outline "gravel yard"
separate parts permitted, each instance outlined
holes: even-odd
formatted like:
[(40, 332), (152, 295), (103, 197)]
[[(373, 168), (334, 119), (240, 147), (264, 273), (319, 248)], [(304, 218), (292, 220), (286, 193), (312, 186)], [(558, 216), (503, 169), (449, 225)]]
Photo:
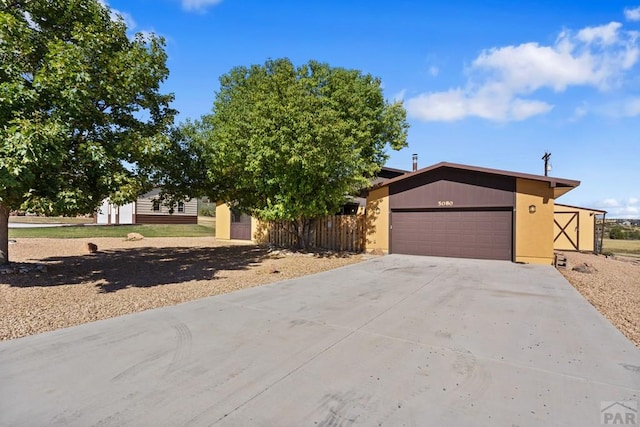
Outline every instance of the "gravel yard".
[[(89, 240), (99, 246), (98, 254), (88, 254), (85, 246), (89, 239), (20, 239), (9, 247), (12, 262), (28, 265), (39, 263), (46, 266), (46, 272), (34, 271), (24, 274), (0, 274), (0, 341), (102, 319), (183, 302), (331, 269), (360, 261), (363, 256), (351, 254), (306, 254), (268, 251), (264, 248), (251, 245), (220, 242), (211, 237), (189, 238), (149, 238), (137, 241), (126, 241), (120, 238), (97, 238)], [(565, 253), (568, 259), (567, 270), (559, 270), (580, 293), (640, 348), (640, 259), (619, 257), (607, 258), (591, 254)], [(571, 269), (585, 263), (592, 267), (592, 273), (582, 273)]]
[[(617, 257), (606, 257), (592, 254), (574, 253), (567, 252), (567, 270), (560, 270), (567, 279), (583, 296), (637, 346), (640, 347), (640, 258)], [(586, 264), (596, 270), (590, 273), (585, 273), (571, 270), (577, 266)]]
[[(20, 239), (8, 249), (13, 263), (39, 263), (46, 266), (46, 272), (34, 271), (24, 274), (0, 274), (0, 340), (6, 340), (97, 320), (174, 304), (318, 272), (357, 262), (362, 259), (362, 255), (344, 254), (310, 254), (269, 252), (264, 248), (249, 245), (218, 242), (212, 237), (191, 238), (157, 238), (134, 241), (126, 241), (120, 238), (68, 239)], [(98, 245), (98, 253), (89, 254), (85, 246), (88, 241)]]

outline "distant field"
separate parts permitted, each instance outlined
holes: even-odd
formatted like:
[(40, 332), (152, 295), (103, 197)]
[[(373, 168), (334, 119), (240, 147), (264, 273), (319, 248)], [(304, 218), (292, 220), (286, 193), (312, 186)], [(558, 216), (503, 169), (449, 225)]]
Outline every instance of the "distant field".
[(606, 252), (608, 251), (617, 254), (621, 254), (640, 255), (640, 240), (630, 240), (606, 239), (603, 240), (603, 251)]
[(31, 228), (9, 229), (9, 238), (82, 238), (105, 237), (120, 237), (125, 238), (128, 233), (139, 233), (146, 237), (189, 237), (214, 236), (215, 231), (214, 227), (201, 225), (144, 225), (84, 226), (81, 225), (77, 226), (54, 227), (44, 228)]

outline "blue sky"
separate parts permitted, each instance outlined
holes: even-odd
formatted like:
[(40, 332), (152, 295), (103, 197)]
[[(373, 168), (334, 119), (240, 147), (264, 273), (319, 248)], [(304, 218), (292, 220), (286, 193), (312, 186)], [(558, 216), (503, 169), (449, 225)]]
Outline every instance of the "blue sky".
[(176, 94), (174, 107), (180, 111), (179, 121), (196, 119), (210, 111), (220, 76), (236, 65), (262, 64), (268, 58), (288, 57), (298, 65), (313, 59), (337, 66), (357, 69), (381, 78), (387, 99), (403, 100), (410, 124), (408, 149), (390, 152), (389, 167), (410, 169), (412, 152), (418, 154), (421, 167), (445, 161), (542, 175), (544, 151), (551, 151), (552, 176), (581, 180), (581, 185), (557, 201), (561, 203), (606, 209), (611, 217), (640, 217), (640, 0), (637, 4), (612, 0), (574, 1), (551, 0), (523, 1), (348, 1), (309, 2), (253, 0), (106, 0), (109, 6), (123, 15), (132, 32), (153, 32), (166, 38), (170, 76), (162, 90)]

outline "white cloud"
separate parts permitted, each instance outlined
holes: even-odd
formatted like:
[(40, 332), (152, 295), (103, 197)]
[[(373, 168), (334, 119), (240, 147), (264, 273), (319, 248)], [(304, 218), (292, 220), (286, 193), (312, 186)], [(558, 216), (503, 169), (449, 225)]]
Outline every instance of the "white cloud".
[(617, 99), (594, 108), (598, 113), (606, 117), (615, 118), (626, 118), (640, 116), (640, 97), (629, 97), (627, 98)]
[(640, 218), (640, 198), (634, 197), (629, 197), (626, 199), (622, 199), (608, 198), (595, 203), (594, 207), (608, 211), (607, 212), (607, 217), (614, 218)]
[(393, 102), (403, 102), (405, 97), (406, 91), (406, 89), (402, 89), (402, 90), (395, 94), (392, 99), (393, 99)]
[(222, 2), (222, 0), (181, 0), (183, 8), (190, 11), (204, 11), (207, 7), (216, 5)]
[(624, 12), (625, 18), (629, 21), (640, 21), (640, 7), (636, 7), (634, 8), (625, 8)]
[(431, 66), (429, 69), (429, 74), (434, 77), (436, 77), (439, 73), (439, 68), (435, 66)]
[(587, 105), (583, 103), (582, 105), (575, 108), (574, 111), (573, 120), (577, 121), (581, 119), (586, 116), (589, 112), (588, 106)]
[(633, 98), (624, 102), (623, 107), (622, 115), (625, 117), (632, 117), (640, 115), (640, 98)]
[(98, 0), (101, 5), (109, 9), (111, 18), (113, 21), (117, 21), (121, 17), (127, 28), (127, 30), (132, 31), (136, 28), (136, 23), (131, 14), (124, 12), (118, 10), (111, 7), (106, 0)]
[(640, 215), (640, 208), (633, 206), (626, 206), (624, 207), (618, 208), (611, 212), (609, 212), (609, 217), (617, 217), (636, 218)]
[(470, 94), (461, 89), (455, 89), (444, 92), (422, 94), (410, 99), (405, 102), (408, 111), (415, 117), (428, 121), (454, 121), (462, 119), (468, 116), (474, 116), (489, 120), (500, 121), (512, 120), (519, 121), (537, 114), (541, 114), (549, 111), (554, 107), (541, 101), (527, 100), (506, 96), (491, 88), (485, 88), (477, 93)]
[(422, 93), (407, 101), (407, 110), (412, 117), (428, 121), (453, 121), (472, 116), (495, 121), (522, 120), (551, 111), (554, 106), (542, 100), (528, 98), (540, 89), (549, 89), (560, 93), (572, 86), (587, 86), (603, 91), (620, 86), (626, 72), (638, 63), (640, 57), (639, 34), (632, 31), (624, 31), (620, 23), (612, 22), (605, 25), (585, 28), (575, 33), (563, 30), (552, 45), (546, 46), (534, 42), (488, 49), (481, 52), (471, 64), (467, 81), (463, 87), (438, 92)]
[(601, 201), (598, 205), (600, 207), (611, 208), (620, 207), (621, 205), (619, 201), (613, 198), (609, 198)]
[(587, 43), (596, 43), (600, 42), (604, 45), (610, 45), (618, 41), (618, 30), (621, 28), (622, 24), (617, 22), (612, 22), (608, 24), (596, 27), (586, 27), (578, 32), (576, 38), (581, 41)]

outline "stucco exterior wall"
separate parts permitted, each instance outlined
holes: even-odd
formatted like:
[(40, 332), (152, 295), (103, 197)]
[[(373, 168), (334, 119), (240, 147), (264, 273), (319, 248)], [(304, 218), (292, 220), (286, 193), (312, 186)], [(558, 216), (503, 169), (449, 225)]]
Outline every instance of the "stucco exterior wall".
[[(515, 261), (520, 262), (542, 264), (553, 264), (554, 259), (553, 236), (554, 203), (553, 194), (553, 188), (549, 188), (549, 183), (519, 178), (516, 183), (516, 205), (514, 239), (515, 237)], [(535, 213), (530, 213), (528, 209), (531, 205), (535, 206)]]
[(230, 239), (231, 227), (231, 212), (230, 208), (227, 204), (223, 203), (218, 203), (216, 206), (216, 224), (215, 237), (218, 239)]
[(366, 219), (366, 243), (365, 245), (366, 251), (380, 250), (387, 254), (389, 250), (389, 187), (383, 187), (377, 189), (371, 190), (367, 198)]
[(258, 232), (259, 227), (260, 225), (260, 221), (253, 217), (251, 217), (251, 241), (255, 243), (259, 241)]

